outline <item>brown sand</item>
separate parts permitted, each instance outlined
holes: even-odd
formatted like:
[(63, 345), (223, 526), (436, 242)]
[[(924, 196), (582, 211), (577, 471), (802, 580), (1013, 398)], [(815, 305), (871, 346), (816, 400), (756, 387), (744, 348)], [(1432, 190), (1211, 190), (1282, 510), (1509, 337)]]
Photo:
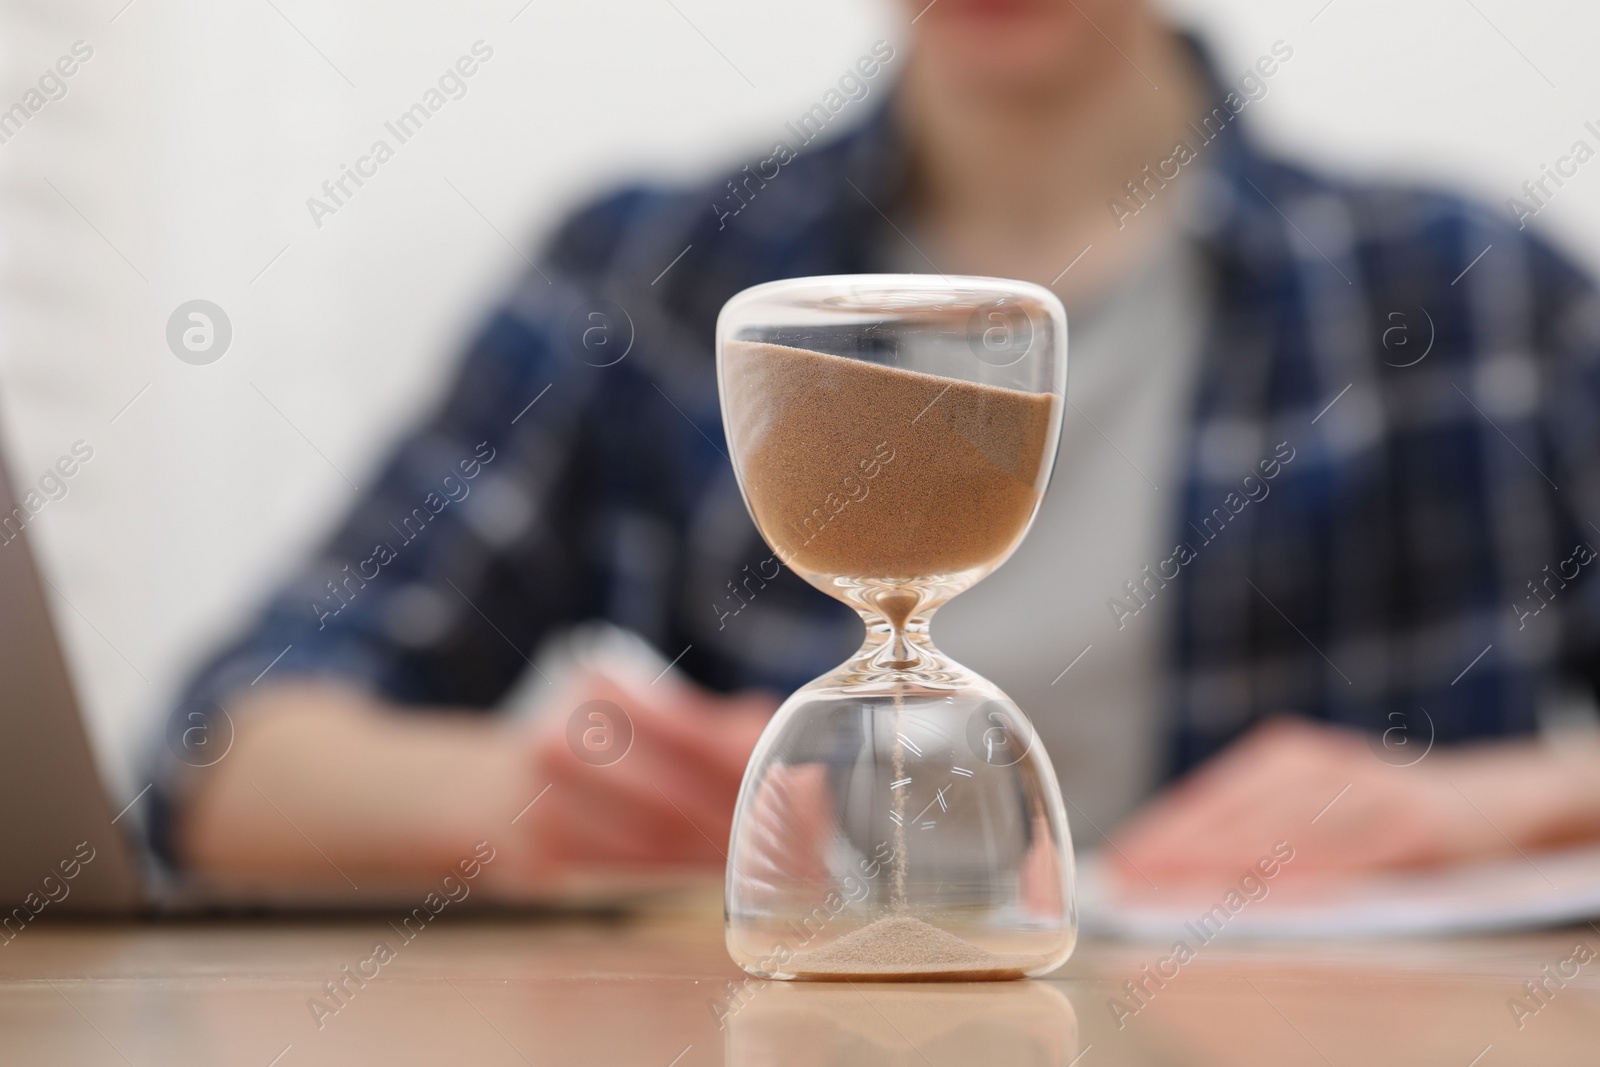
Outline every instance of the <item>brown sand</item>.
[(1040, 960), (1025, 955), (991, 953), (915, 917), (897, 916), (878, 920), (841, 938), (823, 948), (798, 954), (791, 962), (788, 969), (799, 977), (844, 980), (888, 981), (893, 980), (966, 981), (1021, 979), (1028, 968), (1039, 965)]
[(812, 575), (908, 579), (947, 575), (985, 566), (1011, 548), (1032, 514), (1038, 495), (1035, 484), (1046, 450), (1054, 398), (777, 345), (729, 341), (724, 351), (724, 378), (734, 422), (730, 442), (743, 473), (744, 487), (763, 532), (789, 564)]

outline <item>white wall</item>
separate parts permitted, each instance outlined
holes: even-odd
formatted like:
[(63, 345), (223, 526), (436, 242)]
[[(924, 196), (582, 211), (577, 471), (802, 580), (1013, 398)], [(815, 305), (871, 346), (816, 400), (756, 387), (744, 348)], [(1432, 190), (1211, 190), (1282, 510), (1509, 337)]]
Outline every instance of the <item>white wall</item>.
[[(81, 438), (96, 454), (34, 524), (85, 699), (123, 797), (138, 791), (127, 758), (183, 672), (352, 498), (398, 424), (435, 392), (464, 332), (521, 259), (562, 208), (625, 175), (686, 175), (771, 137), (877, 38), (899, 33), (888, 0), (752, 5), (726, 0), (459, 0), (447, 5), (269, 0), (0, 0), (0, 107), (7, 106), (80, 38), (95, 54), (0, 153), (0, 385), (11, 469), (29, 483)], [(1241, 71), (1281, 37), (1296, 53), (1247, 115), (1278, 141), (1341, 168), (1389, 168), (1466, 186), (1500, 203), (1600, 117), (1600, 74), (1584, 52), (1600, 34), (1600, 11), (1571, 0), (1418, 0), (1402, 6), (1373, 0), (1317, 0), (1182, 0), (1173, 6), (1208, 29), (1228, 69)], [(315, 227), (304, 203), (480, 38), (495, 50), (467, 88), (338, 212)], [(165, 322), (177, 304), (199, 297), (219, 303), (234, 324), (231, 350), (208, 367), (183, 364), (165, 346)], [(1575, 177), (1539, 219), (1582, 253), (1600, 249), (1600, 161)]]
[[(1600, 128), (1600, 71), (1591, 54), (1600, 34), (1600, 8), (1578, 0), (1286, 0), (1169, 0), (1168, 7), (1211, 32), (1233, 70), (1241, 73), (1274, 40), (1282, 38), (1295, 48), (1295, 56), (1272, 81), (1268, 98), (1245, 113), (1282, 147), (1344, 171), (1398, 174), (1461, 188), (1499, 206), (1581, 137), (1600, 150), (1600, 138), (1583, 130), (1585, 120)], [(1582, 168), (1538, 216), (1537, 225), (1593, 266), (1600, 265), (1600, 159)]]

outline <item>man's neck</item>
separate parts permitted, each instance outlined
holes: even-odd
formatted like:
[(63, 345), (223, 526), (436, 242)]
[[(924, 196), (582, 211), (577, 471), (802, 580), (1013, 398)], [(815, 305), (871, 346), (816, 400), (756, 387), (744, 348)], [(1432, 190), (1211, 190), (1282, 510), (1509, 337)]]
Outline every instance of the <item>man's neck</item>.
[[(1123, 276), (1167, 229), (1171, 212), (1158, 201), (1157, 210), (1120, 224), (1108, 206), (1145, 167), (1167, 157), (1204, 98), (1200, 76), (1181, 41), (1152, 17), (1116, 46), (1106, 42), (1079, 66), (1076, 80), (1027, 94), (980, 97), (964, 91), (913, 58), (901, 98), (901, 116), (910, 146), (914, 179), (908, 208), (923, 251), (943, 272), (988, 274), (1023, 278), (1054, 287), (1063, 297), (1089, 299)], [(1082, 260), (1063, 276), (1062, 269), (1087, 247)]]

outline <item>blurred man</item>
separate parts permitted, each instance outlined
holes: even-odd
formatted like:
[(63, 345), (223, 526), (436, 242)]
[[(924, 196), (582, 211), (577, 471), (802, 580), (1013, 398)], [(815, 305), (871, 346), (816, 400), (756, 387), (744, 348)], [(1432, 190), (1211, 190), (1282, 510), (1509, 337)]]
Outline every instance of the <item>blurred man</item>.
[[(1273, 42), (1248, 68), (1225, 71), (1135, 0), (942, 0), (921, 10), (903, 47), (875, 46), (750, 165), (695, 189), (631, 188), (575, 213), (473, 343), (446, 402), (406, 440), (318, 557), (196, 681), (184, 709), (226, 708), (239, 734), (226, 760), (163, 777), (157, 839), (177, 863), (212, 872), (306, 882), (370, 872), (407, 876), (448, 866), (493, 828), (506, 884), (616, 863), (719, 864), (743, 763), (778, 695), (841, 661), (861, 640), (857, 618), (774, 563), (745, 514), (722, 446), (711, 342), (718, 308), (740, 288), (779, 277), (892, 270), (1009, 276), (1055, 287), (1073, 317), (1070, 404), (1056, 478), (1032, 535), (1009, 564), (940, 614), (939, 644), (1001, 684), (1033, 718), (1058, 767), (1082, 840), (1121, 823), (1114, 845), (1128, 869), (1153, 877), (1245, 868), (1275, 839), (1296, 841), (1295, 873), (1434, 863), (1600, 835), (1600, 755), (1534, 741), (1541, 711), (1571, 678), (1592, 687), (1600, 644), (1600, 585), (1589, 575), (1600, 530), (1600, 303), (1589, 280), (1547, 245), (1498, 216), (1437, 192), (1336, 181), (1263, 155), (1248, 136), (1249, 109), (1293, 61), (1293, 42)], [(542, 695), (563, 714), (553, 728), (530, 731), (484, 715), (524, 675), (544, 638), (593, 618), (641, 633), (684, 673), (625, 679), (593, 667)], [(632, 737), (625, 759), (601, 766), (568, 740), (565, 712), (597, 699), (625, 708)]]

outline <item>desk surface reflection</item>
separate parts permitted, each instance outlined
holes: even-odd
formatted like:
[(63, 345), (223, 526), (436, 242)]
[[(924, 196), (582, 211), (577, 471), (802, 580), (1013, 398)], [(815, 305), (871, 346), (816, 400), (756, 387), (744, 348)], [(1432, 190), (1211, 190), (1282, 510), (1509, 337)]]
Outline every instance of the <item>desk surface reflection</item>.
[(208, 923), (36, 924), (0, 949), (0, 1064), (234, 1064), (257, 1067), (355, 1063), (694, 1067), (698, 1065), (1055, 1065), (1411, 1065), (1593, 1064), (1600, 1030), (1600, 958), (1571, 970), (1574, 945), (1600, 950), (1600, 933), (1590, 927), (1500, 938), (1259, 946), (1215, 940), (1158, 983), (1146, 977), (1171, 946), (1085, 940), (1072, 960), (1050, 980), (973, 985), (804, 984), (748, 982), (724, 955), (716, 898), (691, 893), (671, 908), (619, 923), (460, 915), (407, 941), (384, 919)]

